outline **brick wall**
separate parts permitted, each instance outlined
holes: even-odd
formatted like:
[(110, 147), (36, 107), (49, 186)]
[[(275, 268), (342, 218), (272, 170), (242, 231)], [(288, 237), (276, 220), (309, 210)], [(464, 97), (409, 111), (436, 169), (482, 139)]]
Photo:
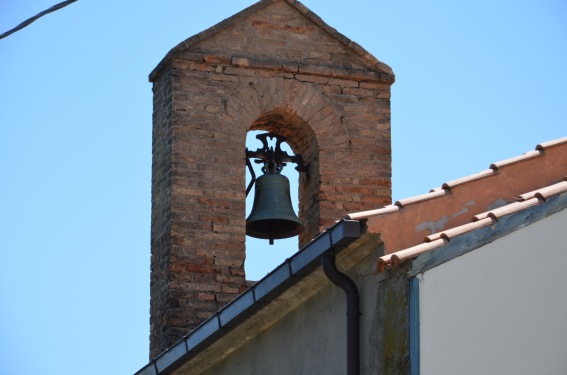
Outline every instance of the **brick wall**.
[(287, 137), (293, 152), (302, 154), (310, 169), (309, 175), (300, 174), (299, 215), (307, 229), (300, 237), (300, 245), (305, 245), (322, 230), (347, 213), (381, 206), (391, 201), (390, 102), (390, 85), (394, 82), (391, 70), (325, 24), (300, 4), (281, 0), (269, 0), (260, 2), (209, 30), (190, 38), (171, 51), (150, 76), (154, 93), (152, 191), (151, 341), (150, 356), (154, 357), (234, 298), (246, 288), (244, 269), (245, 251), (245, 172), (244, 155), (246, 132), (250, 130), (268, 130)]

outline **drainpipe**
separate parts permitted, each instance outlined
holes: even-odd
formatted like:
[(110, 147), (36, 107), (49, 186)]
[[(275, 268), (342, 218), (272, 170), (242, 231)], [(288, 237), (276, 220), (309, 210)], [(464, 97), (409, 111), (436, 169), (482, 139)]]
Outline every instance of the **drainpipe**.
[(346, 295), (347, 299), (347, 375), (360, 375), (360, 321), (359, 298), (358, 288), (352, 279), (337, 269), (335, 259), (335, 253), (332, 251), (322, 254), (322, 265), (325, 274), (331, 282), (343, 289)]

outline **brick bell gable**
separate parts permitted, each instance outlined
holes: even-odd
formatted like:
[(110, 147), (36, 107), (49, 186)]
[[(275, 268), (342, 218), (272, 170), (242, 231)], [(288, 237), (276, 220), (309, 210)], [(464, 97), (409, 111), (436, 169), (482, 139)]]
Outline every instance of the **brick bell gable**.
[(151, 309), (150, 357), (154, 357), (238, 295), (247, 287), (244, 271), (245, 249), (245, 175), (244, 154), (246, 133), (250, 130), (267, 130), (286, 136), (293, 151), (302, 154), (310, 169), (308, 174), (299, 176), (299, 215), (307, 229), (300, 237), (300, 245), (306, 244), (322, 230), (349, 212), (358, 211), (371, 204), (378, 206), (391, 203), (390, 87), (394, 80), (391, 69), (327, 25), (297, 1), (269, 0), (258, 3), (213, 27), (186, 40), (170, 51), (151, 74), (154, 96), (153, 133), (151, 263)]

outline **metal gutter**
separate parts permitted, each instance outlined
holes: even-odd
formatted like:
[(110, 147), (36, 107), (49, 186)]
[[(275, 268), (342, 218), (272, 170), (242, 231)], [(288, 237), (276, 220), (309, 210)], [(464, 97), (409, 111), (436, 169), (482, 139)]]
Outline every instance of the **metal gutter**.
[(138, 371), (134, 375), (153, 375), (170, 374), (215, 341), (219, 339), (247, 318), (283, 293), (285, 291), (321, 266), (322, 255), (327, 252), (338, 253), (361, 236), (361, 223), (357, 220), (348, 220), (342, 219), (329, 228), (242, 294), (192, 331), (190, 333)]

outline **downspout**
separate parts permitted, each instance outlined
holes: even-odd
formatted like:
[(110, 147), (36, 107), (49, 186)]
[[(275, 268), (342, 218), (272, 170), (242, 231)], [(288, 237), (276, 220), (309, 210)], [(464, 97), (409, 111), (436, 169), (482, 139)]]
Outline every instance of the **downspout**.
[(322, 264), (324, 272), (330, 281), (344, 290), (347, 298), (347, 309), (346, 313), (347, 317), (347, 375), (360, 375), (360, 325), (359, 294), (357, 286), (352, 279), (337, 269), (335, 259), (335, 254), (332, 250), (321, 255)]

